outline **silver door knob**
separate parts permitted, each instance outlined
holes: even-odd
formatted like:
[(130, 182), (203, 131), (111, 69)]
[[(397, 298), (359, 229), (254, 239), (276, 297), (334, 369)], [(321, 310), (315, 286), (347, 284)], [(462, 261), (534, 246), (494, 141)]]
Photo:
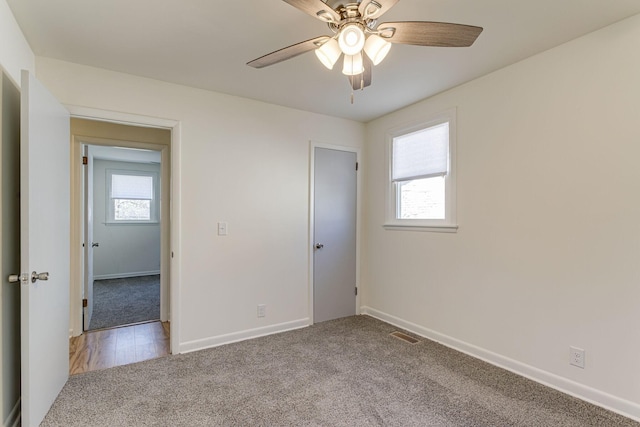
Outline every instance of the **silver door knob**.
[(315, 244), (315, 249), (321, 249), (325, 246), (322, 244), (319, 243)]
[(92, 243), (92, 247), (99, 247), (99, 243)]
[(34, 283), (38, 280), (42, 280), (45, 281), (49, 279), (49, 274), (48, 272), (38, 273), (34, 271), (33, 271), (31, 275), (31, 282)]

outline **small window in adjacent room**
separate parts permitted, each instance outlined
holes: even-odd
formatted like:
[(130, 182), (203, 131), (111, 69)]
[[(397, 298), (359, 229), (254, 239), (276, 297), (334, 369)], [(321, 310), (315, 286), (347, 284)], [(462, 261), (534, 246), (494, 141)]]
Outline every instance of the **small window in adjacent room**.
[(158, 223), (158, 175), (154, 172), (107, 169), (107, 223)]
[(389, 135), (389, 184), (386, 228), (411, 229), (439, 231), (455, 231), (457, 227), (455, 216), (455, 181), (454, 177), (455, 153), (455, 110), (450, 110), (428, 121), (398, 130)]

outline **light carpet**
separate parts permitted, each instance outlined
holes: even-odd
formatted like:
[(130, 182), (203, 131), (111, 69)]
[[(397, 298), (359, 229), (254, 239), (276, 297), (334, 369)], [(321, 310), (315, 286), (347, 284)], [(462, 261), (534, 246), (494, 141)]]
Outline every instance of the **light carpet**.
[(151, 275), (151, 276), (98, 280), (94, 281), (94, 309), (88, 330), (95, 330), (160, 319), (160, 275)]
[(397, 328), (367, 316), (356, 316), (322, 323), (306, 328), (182, 355), (173, 356), (71, 377), (41, 426), (396, 426), (639, 426), (633, 421), (422, 338), (415, 345), (388, 335)]

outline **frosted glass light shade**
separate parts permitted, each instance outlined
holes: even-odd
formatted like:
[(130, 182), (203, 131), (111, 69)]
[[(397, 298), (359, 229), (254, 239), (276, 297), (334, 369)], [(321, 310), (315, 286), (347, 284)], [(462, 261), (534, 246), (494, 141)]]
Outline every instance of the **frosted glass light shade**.
[(385, 58), (389, 51), (391, 47), (391, 43), (385, 40), (381, 37), (377, 35), (373, 34), (368, 37), (364, 46), (364, 49), (369, 58), (371, 59), (374, 65), (378, 65)]
[(365, 43), (365, 34), (358, 24), (347, 24), (341, 30), (338, 39), (339, 46), (342, 52), (346, 55), (354, 55), (361, 52)]
[(348, 76), (356, 75), (360, 74), (364, 72), (362, 53), (358, 53), (354, 55), (345, 55), (344, 58), (343, 69), (342, 73)]
[(326, 67), (331, 70), (339, 58), (342, 53), (339, 47), (338, 42), (334, 39), (330, 39), (317, 49), (315, 51), (316, 55), (322, 64)]

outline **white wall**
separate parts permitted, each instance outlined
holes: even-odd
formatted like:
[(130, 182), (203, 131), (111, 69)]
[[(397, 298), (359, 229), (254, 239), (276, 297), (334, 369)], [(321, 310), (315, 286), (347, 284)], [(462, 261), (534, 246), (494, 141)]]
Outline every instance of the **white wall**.
[[(640, 16), (636, 16), (377, 120), (367, 125), (365, 227), (363, 279), (365, 311), (431, 336), (489, 360), (640, 418), (640, 379), (637, 362), (640, 351), (640, 171), (640, 79)], [(383, 230), (385, 198), (385, 133), (392, 128), (442, 111), (457, 106), (457, 198), (459, 231), (455, 234)], [(586, 349), (586, 370), (568, 366), (569, 345)]]
[(23, 68), (35, 74), (35, 56), (19, 27), (8, 5), (5, 0), (0, 0), (0, 64), (6, 71), (13, 81), (20, 87), (20, 73)]
[(93, 235), (94, 241), (99, 243), (99, 247), (94, 249), (94, 276), (96, 280), (103, 279), (127, 277), (155, 274), (160, 274), (160, 224), (106, 224), (106, 169), (112, 169), (156, 172), (160, 178), (160, 164), (138, 163), (94, 159), (93, 167), (94, 175), (94, 191), (93, 195), (94, 207)]
[[(180, 263), (179, 292), (179, 326), (180, 346), (183, 351), (286, 327), (308, 324), (308, 268), (309, 140), (361, 148), (364, 135), (364, 124), (267, 104), (236, 97), (161, 82), (45, 58), (37, 58), (38, 78), (64, 103), (181, 121), (181, 145), (179, 154), (180, 184), (179, 226), (181, 254), (178, 250), (174, 262)], [(228, 221), (228, 237), (217, 237), (216, 224), (220, 221)], [(256, 306), (267, 303), (267, 318), (257, 319)]]

